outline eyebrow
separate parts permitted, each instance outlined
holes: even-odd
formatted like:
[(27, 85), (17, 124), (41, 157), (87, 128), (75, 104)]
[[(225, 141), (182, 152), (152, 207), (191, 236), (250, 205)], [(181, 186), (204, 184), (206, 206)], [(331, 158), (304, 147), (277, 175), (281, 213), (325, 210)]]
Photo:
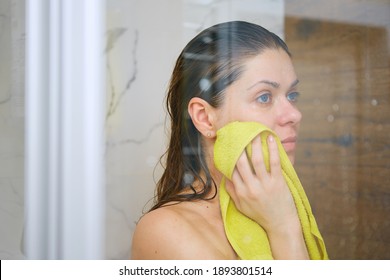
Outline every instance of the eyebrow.
[[(268, 80), (263, 80), (256, 82), (256, 83), (248, 88), (246, 89), (248, 90), (252, 89), (254, 87), (259, 84), (265, 84), (270, 85), (275, 88), (279, 88), (280, 86), (280, 84), (276, 82)], [(297, 78), (290, 86), (290, 88), (292, 88), (296, 86), (299, 82), (299, 81)]]

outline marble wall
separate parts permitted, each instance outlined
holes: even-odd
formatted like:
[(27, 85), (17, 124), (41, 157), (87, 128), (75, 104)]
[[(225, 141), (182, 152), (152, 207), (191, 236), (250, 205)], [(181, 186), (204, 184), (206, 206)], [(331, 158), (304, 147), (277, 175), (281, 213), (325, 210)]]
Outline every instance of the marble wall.
[(162, 106), (166, 86), (175, 56), (179, 48), (176, 43), (180, 41), (181, 9), (180, 1), (169, 1), (169, 5), (161, 1), (108, 1), (107, 22), (107, 33), (108, 37), (107, 50), (107, 104), (106, 127), (107, 139), (106, 152), (107, 188), (107, 259), (119, 259), (128, 258), (131, 237), (136, 223), (149, 199), (153, 197), (154, 182), (153, 172), (159, 157), (163, 152), (165, 143), (164, 122), (165, 117)]

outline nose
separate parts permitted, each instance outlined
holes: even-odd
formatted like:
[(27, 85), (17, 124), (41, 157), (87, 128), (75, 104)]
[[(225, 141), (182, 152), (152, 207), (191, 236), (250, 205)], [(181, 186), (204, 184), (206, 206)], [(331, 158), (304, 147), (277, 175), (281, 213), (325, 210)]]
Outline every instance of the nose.
[(280, 103), (277, 110), (277, 118), (279, 125), (283, 126), (288, 124), (293, 125), (299, 124), (302, 118), (302, 114), (298, 109), (294, 103), (292, 103), (286, 99), (283, 99)]

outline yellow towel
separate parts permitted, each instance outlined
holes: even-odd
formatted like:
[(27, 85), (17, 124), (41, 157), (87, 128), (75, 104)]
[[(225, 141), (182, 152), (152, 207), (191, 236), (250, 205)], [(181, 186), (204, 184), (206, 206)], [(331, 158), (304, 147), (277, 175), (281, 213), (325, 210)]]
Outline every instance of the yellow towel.
[[(279, 139), (275, 133), (265, 126), (255, 122), (232, 122), (217, 131), (217, 137), (214, 148), (214, 161), (217, 168), (227, 178), (231, 180), (232, 174), (239, 157), (246, 148), (250, 156), (251, 153), (251, 142), (256, 136), (260, 134), (262, 143), (264, 158), (268, 171), (269, 169), (269, 159), (268, 148), (266, 139), (269, 134), (273, 135), (278, 145), (283, 175), (290, 190), (296, 206), (308, 252), (311, 259), (328, 259), (328, 257), (323, 239), (318, 228), (306, 195), (298, 177)], [(219, 197), (226, 235), (229, 241), (240, 259), (273, 259), (271, 250), (266, 232), (261, 226), (237, 210), (233, 201), (228, 194), (225, 187), (225, 177), (221, 181)]]

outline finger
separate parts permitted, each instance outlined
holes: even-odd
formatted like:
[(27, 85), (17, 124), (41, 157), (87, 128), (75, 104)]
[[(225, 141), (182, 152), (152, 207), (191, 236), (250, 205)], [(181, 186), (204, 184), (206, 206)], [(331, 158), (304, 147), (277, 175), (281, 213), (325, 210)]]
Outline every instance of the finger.
[(262, 148), (261, 138), (259, 134), (252, 142), (252, 162), (254, 170), (256, 175), (260, 178), (264, 177), (267, 173), (266, 167), (264, 162), (264, 158)]
[(234, 188), (234, 194), (236, 198), (238, 197), (238, 193), (242, 193), (245, 189), (245, 184), (243, 179), (237, 169), (238, 168), (235, 168), (232, 174), (232, 178), (231, 180), (232, 184), (233, 185), (229, 186)]
[(278, 146), (274, 137), (275, 136), (269, 135), (267, 139), (268, 143), (269, 154), (270, 164), (270, 173), (273, 175), (279, 175), (281, 172), (280, 158), (279, 155)]
[(237, 159), (236, 168), (237, 170), (242, 179), (243, 183), (249, 186), (253, 185), (255, 176), (253, 173), (252, 168), (247, 155), (245, 151), (240, 155), (240, 156), (238, 160)]
[(233, 171), (231, 181), (235, 184), (244, 184), (243, 180), (236, 167)]

